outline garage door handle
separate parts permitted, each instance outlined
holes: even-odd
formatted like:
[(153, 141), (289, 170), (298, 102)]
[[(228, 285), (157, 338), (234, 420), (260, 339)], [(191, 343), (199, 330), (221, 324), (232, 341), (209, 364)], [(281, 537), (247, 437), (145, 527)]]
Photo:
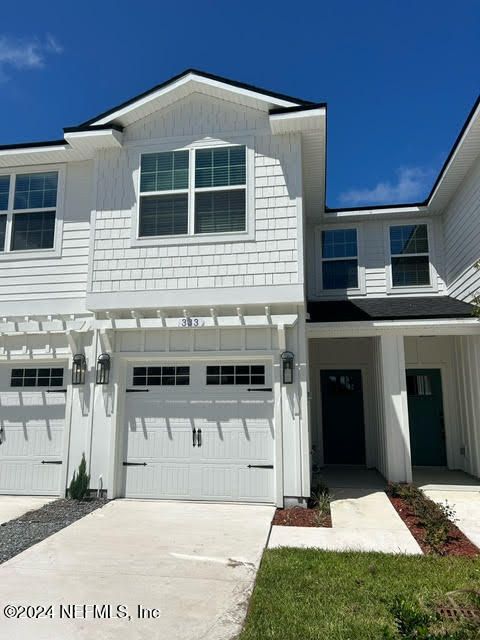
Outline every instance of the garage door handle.
[(50, 464), (61, 465), (62, 463), (62, 461), (49, 461), (43, 460), (42, 459), (41, 464)]
[(271, 392), (272, 390), (272, 388), (248, 388), (247, 391), (250, 392)]
[(257, 468), (272, 469), (274, 468), (273, 465), (249, 465), (251, 464), (247, 465), (247, 468)]
[(4, 439), (5, 432), (3, 427), (4, 426), (0, 427), (0, 446), (3, 443)]
[(123, 464), (123, 466), (147, 466), (147, 463), (145, 462), (142, 463), (138, 462), (128, 462), (124, 461)]

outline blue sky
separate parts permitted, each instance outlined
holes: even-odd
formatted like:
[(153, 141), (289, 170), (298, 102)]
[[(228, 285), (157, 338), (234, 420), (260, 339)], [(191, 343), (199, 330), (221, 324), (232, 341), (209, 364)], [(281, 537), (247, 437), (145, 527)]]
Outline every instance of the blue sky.
[(299, 2), (246, 0), (236, 3), (208, 0), (167, 3), (156, 0), (36, 1), (28, 0), (3, 5), (0, 32), (0, 144), (62, 137), (62, 127), (74, 125), (192, 66), (200, 69), (306, 99), (329, 102), (327, 202), (332, 207), (422, 200), (429, 190), (480, 90), (480, 3), (476, 0), (364, 0)]

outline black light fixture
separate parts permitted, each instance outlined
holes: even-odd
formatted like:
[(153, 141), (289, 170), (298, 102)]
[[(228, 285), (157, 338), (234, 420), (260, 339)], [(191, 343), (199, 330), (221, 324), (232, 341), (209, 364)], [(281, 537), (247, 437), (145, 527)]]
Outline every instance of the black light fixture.
[(292, 384), (293, 382), (294, 359), (294, 355), (291, 351), (286, 351), (281, 354), (282, 368), (282, 378), (284, 384)]
[(96, 383), (100, 385), (107, 385), (109, 382), (111, 363), (111, 359), (109, 353), (103, 353), (98, 356), (96, 371)]
[(73, 356), (72, 369), (72, 385), (82, 385), (85, 383), (86, 363), (86, 359), (83, 353), (78, 353)]

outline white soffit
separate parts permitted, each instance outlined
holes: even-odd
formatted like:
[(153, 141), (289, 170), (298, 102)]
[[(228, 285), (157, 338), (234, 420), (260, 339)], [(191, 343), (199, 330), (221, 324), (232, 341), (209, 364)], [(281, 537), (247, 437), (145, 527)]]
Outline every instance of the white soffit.
[(464, 178), (480, 154), (480, 105), (478, 105), (462, 137), (446, 167), (442, 177), (433, 192), (429, 205), (432, 210), (442, 210), (448, 203)]
[(325, 128), (325, 123), (326, 109), (322, 107), (311, 109), (306, 109), (284, 113), (277, 113), (271, 114), (269, 118), (272, 132), (274, 134), (284, 134), (294, 132), (299, 132), (316, 130)]

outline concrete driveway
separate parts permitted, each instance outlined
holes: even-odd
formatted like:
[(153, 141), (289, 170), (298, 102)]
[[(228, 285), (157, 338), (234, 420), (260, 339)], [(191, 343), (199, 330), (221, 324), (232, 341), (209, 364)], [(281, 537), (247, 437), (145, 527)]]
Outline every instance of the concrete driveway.
[[(117, 500), (96, 511), (0, 566), (0, 640), (16, 637), (26, 640), (104, 639), (227, 640), (239, 632), (267, 537), (274, 508), (265, 506), (160, 502)], [(52, 610), (45, 609), (44, 619), (6, 619), (5, 608), (7, 604), (41, 607), (53, 605)]]
[(38, 496), (18, 496), (0, 495), (0, 525), (11, 520), (19, 517), (25, 513), (39, 508), (48, 503), (56, 499), (57, 498)]

